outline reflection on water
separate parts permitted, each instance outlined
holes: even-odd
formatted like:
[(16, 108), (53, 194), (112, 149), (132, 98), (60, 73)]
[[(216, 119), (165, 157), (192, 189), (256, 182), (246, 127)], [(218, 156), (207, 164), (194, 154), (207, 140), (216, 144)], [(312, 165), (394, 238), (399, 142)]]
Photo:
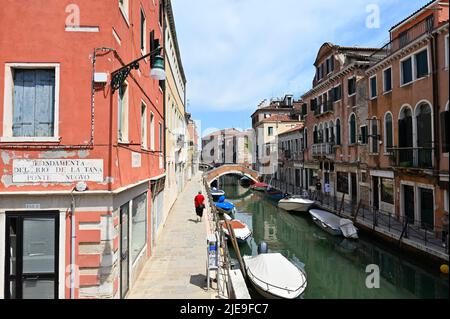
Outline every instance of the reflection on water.
[[(249, 239), (246, 246), (241, 247), (241, 255), (257, 255), (257, 243), (263, 241), (267, 242), (270, 252), (280, 252), (299, 267), (304, 267), (308, 277), (308, 286), (303, 298), (329, 299), (410, 298), (449, 298), (449, 284), (448, 277), (439, 274), (439, 269), (431, 269), (427, 266), (418, 264), (410, 258), (378, 243), (372, 243), (370, 239), (363, 237), (355, 241), (329, 235), (314, 224), (307, 213), (303, 215), (293, 215), (279, 209), (262, 195), (253, 193), (239, 185), (237, 178), (227, 176), (221, 180), (221, 187), (227, 194), (228, 199), (236, 204), (238, 211), (236, 217), (246, 223), (253, 231), (253, 238)], [(365, 284), (368, 273), (364, 272), (369, 264), (379, 265), (381, 276), (379, 289), (368, 289)]]

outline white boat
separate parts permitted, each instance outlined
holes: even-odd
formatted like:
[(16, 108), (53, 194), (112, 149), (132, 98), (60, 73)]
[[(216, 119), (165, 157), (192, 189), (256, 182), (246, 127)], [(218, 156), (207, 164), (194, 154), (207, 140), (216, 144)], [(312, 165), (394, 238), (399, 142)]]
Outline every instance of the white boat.
[(213, 198), (214, 201), (218, 201), (220, 197), (225, 195), (225, 192), (222, 190), (216, 189), (218, 188), (213, 187), (211, 190), (211, 194)]
[(320, 227), (329, 233), (335, 236), (343, 236), (347, 238), (356, 239), (358, 238), (357, 232), (357, 228), (354, 226), (352, 221), (348, 219), (341, 218), (329, 212), (323, 210), (317, 209), (311, 209), (309, 212), (312, 217), (313, 221)]
[(307, 199), (300, 196), (292, 196), (282, 199), (278, 202), (278, 207), (287, 211), (306, 212), (307, 212), (310, 207), (315, 203), (313, 200)]
[(269, 253), (267, 254), (261, 254), (253, 257), (247, 256), (243, 257), (248, 278), (258, 293), (268, 299), (293, 299), (297, 298), (305, 291), (307, 284), (306, 274), (303, 269), (298, 268), (285, 257), (279, 253)]
[[(248, 226), (240, 220), (234, 219), (227, 214), (224, 214), (224, 218), (229, 222), (234, 232), (238, 244), (242, 244), (246, 242), (246, 240), (250, 237), (252, 233)], [(226, 224), (224, 222), (223, 226), (223, 230), (226, 236), (230, 237)]]

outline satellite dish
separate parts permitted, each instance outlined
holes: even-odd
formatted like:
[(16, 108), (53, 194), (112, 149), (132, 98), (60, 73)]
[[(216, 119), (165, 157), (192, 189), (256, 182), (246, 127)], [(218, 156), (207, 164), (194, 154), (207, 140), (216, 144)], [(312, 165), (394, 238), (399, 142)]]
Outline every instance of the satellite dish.
[(84, 182), (78, 182), (75, 187), (76, 191), (81, 192), (85, 191), (86, 189), (87, 191), (87, 184)]

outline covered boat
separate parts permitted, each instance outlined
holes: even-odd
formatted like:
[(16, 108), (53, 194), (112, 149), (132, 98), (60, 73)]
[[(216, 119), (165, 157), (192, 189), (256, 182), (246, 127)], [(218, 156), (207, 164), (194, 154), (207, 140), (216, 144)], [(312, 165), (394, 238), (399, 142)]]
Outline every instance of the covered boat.
[[(224, 219), (228, 221), (232, 228), (234, 232), (238, 244), (242, 244), (246, 242), (246, 240), (250, 237), (252, 233), (248, 226), (246, 224), (239, 220), (235, 219), (233, 219), (229, 216), (225, 214), (224, 215)], [(230, 237), (226, 224), (224, 223), (222, 227), (224, 232), (227, 237)]]
[(286, 197), (286, 194), (283, 192), (277, 189), (270, 187), (266, 189), (266, 194), (269, 198), (273, 200), (278, 201)]
[(218, 201), (214, 203), (215, 206), (229, 213), (233, 213), (235, 208), (235, 206), (233, 203), (225, 201), (225, 196), (221, 196), (218, 200)]
[(248, 278), (258, 293), (267, 298), (286, 299), (293, 299), (297, 298), (305, 291), (307, 284), (307, 279), (305, 271), (299, 268), (292, 263), (285, 257), (279, 253), (269, 253), (267, 254), (261, 254), (253, 257), (247, 256), (243, 257)]
[(269, 186), (268, 184), (264, 183), (255, 183), (255, 184), (251, 186), (251, 190), (252, 189), (256, 191), (265, 191)]
[(312, 217), (314, 222), (320, 227), (329, 233), (335, 236), (343, 236), (347, 238), (358, 239), (357, 230), (352, 221), (348, 219), (341, 218), (329, 212), (323, 210), (315, 209), (311, 209), (310, 214)]
[(315, 203), (314, 201), (300, 196), (288, 196), (288, 197), (281, 199), (278, 203), (278, 207), (287, 211), (302, 212), (307, 212), (310, 207)]
[(211, 194), (213, 198), (213, 199), (216, 203), (220, 198), (220, 197), (225, 195), (225, 192), (222, 190), (216, 189), (218, 188), (213, 187), (211, 190)]

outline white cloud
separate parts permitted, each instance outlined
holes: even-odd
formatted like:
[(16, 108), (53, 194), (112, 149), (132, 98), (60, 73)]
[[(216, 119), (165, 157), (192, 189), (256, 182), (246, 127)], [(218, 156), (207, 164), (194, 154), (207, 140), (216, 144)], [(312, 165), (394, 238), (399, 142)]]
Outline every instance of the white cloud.
[[(281, 0), (272, 1), (250, 0), (172, 0), (180, 46), (188, 82), (188, 96), (192, 111), (206, 107), (212, 111), (254, 109), (260, 100), (290, 92), (299, 95), (310, 88), (313, 75), (313, 63), (319, 47), (325, 42), (334, 42), (344, 45), (366, 45), (373, 42), (374, 38), (367, 38), (361, 43), (361, 34), (377, 31), (365, 29), (366, 14), (366, 5), (375, 3), (381, 6), (395, 7), (399, 0), (359, 0), (345, 1), (327, 0), (315, 1)], [(384, 39), (387, 34), (378, 30), (378, 41)]]

